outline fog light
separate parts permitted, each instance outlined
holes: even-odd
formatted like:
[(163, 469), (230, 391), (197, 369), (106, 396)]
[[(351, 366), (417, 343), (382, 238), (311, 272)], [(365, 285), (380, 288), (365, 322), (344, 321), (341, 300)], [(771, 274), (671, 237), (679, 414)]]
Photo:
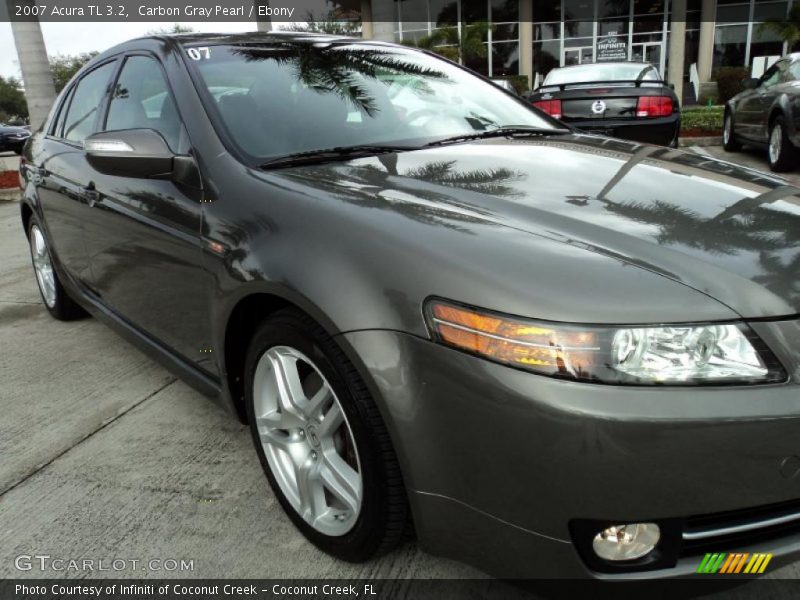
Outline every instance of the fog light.
[(654, 549), (660, 538), (660, 527), (654, 523), (635, 523), (633, 524), (617, 525), (609, 527), (598, 533), (593, 540), (593, 550), (599, 557), (609, 561), (623, 561), (636, 559), (645, 556)]

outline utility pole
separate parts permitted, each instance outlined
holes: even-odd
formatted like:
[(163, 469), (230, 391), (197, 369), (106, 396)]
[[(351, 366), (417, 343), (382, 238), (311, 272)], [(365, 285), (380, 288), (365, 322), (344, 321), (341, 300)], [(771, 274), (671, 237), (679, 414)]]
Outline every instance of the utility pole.
[(25, 96), (28, 108), (31, 131), (36, 131), (44, 122), (56, 98), (55, 89), (39, 20), (34, 19), (30, 21), (11, 21), (12, 32), (14, 39), (25, 89)]

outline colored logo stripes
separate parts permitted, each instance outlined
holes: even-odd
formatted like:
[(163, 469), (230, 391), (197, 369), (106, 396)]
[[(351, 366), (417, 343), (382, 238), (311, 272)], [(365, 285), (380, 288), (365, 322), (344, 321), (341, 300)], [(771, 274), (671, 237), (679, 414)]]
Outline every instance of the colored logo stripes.
[(697, 569), (696, 573), (701, 573), (712, 574), (716, 573), (723, 574), (759, 574), (764, 573), (766, 568), (774, 555), (770, 553), (707, 553)]

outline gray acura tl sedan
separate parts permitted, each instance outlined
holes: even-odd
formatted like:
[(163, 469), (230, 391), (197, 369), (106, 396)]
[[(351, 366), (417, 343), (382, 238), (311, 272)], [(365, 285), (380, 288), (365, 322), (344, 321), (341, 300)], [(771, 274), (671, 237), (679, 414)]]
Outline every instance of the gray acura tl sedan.
[(500, 577), (670, 578), (695, 572), (707, 553), (770, 553), (770, 569), (796, 557), (800, 548), (800, 190), (776, 177), (685, 152), (577, 133), (486, 80), (438, 57), (402, 46), (335, 37), (277, 34), (156, 36), (127, 42), (98, 56), (65, 88), (46, 123), (24, 148), (22, 216), (44, 305), (58, 320), (93, 314), (248, 424), (267, 479), (290, 519), (312, 543), (343, 560), (363, 561), (390, 550), (413, 534), (427, 551), (462, 559)]

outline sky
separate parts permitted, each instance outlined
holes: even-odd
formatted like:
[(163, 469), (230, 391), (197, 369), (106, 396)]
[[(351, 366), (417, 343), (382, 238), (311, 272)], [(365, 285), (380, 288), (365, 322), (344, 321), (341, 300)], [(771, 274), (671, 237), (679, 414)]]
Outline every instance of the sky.
[[(155, 29), (172, 27), (172, 23), (144, 22), (109, 23), (72, 23), (42, 22), (41, 25), (48, 54), (75, 54), (92, 51), (102, 51), (114, 45), (142, 35)], [(4, 77), (11, 76), (21, 78), (16, 50), (13, 39), (10, 22), (0, 22), (0, 75)], [(216, 23), (194, 22), (182, 24), (201, 32), (238, 32), (255, 30), (255, 22), (230, 22)]]

